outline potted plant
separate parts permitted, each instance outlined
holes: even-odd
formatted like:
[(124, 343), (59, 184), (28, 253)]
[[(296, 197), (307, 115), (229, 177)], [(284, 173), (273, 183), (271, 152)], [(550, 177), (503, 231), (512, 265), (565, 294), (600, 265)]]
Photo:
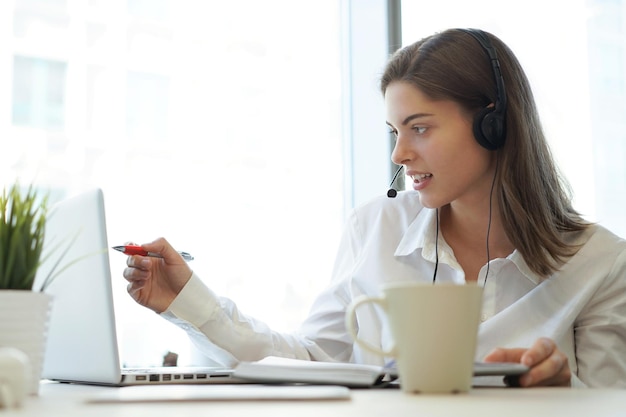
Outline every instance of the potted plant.
[(41, 198), (32, 185), (24, 191), (16, 182), (9, 189), (5, 188), (0, 196), (0, 347), (14, 347), (24, 352), (29, 358), (32, 377), (27, 390), (31, 394), (37, 394), (43, 363), (49, 318), (52, 303), (51, 296), (43, 292), (48, 280), (36, 291), (33, 287), (38, 269), (42, 261), (46, 220), (48, 212), (47, 196)]

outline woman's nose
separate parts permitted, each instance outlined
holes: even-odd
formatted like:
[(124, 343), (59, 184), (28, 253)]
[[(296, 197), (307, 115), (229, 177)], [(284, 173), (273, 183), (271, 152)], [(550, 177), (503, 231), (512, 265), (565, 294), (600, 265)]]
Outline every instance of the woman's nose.
[(411, 143), (401, 134), (397, 134), (394, 148), (392, 152), (391, 159), (396, 165), (400, 165), (404, 164), (409, 161), (413, 158), (413, 152), (409, 145)]

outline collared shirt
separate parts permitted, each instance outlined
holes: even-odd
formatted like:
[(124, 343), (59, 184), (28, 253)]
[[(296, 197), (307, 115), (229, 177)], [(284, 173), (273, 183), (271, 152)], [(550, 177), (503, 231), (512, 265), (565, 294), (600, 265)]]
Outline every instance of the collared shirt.
[[(436, 211), (421, 206), (417, 192), (400, 192), (395, 199), (379, 198), (354, 210), (347, 220), (330, 284), (317, 298), (308, 316), (297, 332), (286, 334), (273, 331), (265, 324), (243, 315), (232, 301), (217, 296), (194, 275), (163, 316), (185, 329), (200, 348), (215, 361), (228, 366), (242, 360), (257, 360), (269, 355), (325, 361), (347, 361), (382, 365), (387, 359), (365, 351), (353, 342), (345, 327), (345, 310), (352, 300), (361, 295), (380, 295), (381, 285), (393, 282), (432, 282), (435, 260), (438, 255), (437, 283), (465, 283), (465, 274), (442, 235), (436, 240)], [(532, 272), (517, 250), (505, 258), (495, 259), (481, 268), (477, 283), (484, 286), (483, 303), (476, 355), (478, 361), (496, 347), (529, 347), (540, 337), (550, 337), (568, 357), (574, 385), (626, 387), (626, 242), (598, 225), (593, 225), (576, 241), (583, 247), (551, 277), (542, 279)], [(362, 308), (356, 312), (359, 337), (373, 345), (385, 349), (391, 346), (391, 336), (384, 314), (378, 309)]]

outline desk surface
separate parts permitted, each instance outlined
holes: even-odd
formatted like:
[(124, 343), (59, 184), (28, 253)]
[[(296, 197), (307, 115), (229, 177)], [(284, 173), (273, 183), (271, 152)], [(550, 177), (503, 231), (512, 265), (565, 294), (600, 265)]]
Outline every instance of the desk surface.
[(20, 410), (0, 410), (0, 417), (11, 416), (83, 417), (98, 416), (113, 417), (117, 416), (150, 417), (186, 415), (213, 415), (271, 417), (290, 415), (301, 417), (333, 417), (402, 416), (406, 415), (423, 416), (477, 416), (484, 417), (505, 415), (509, 417), (575, 416), (613, 417), (626, 415), (626, 390), (607, 390), (552, 388), (518, 389), (494, 388), (476, 388), (465, 394), (445, 395), (408, 395), (397, 389), (373, 389), (351, 390), (349, 400), (249, 401), (210, 401), (194, 402), (93, 404), (86, 401), (112, 390), (126, 389), (43, 382), (38, 396), (30, 396)]

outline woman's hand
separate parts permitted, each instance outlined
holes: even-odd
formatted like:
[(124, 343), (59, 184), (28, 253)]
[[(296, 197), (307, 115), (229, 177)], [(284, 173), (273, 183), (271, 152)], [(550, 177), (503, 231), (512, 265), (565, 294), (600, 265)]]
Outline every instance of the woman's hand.
[(514, 348), (508, 349), (502, 348), (498, 348), (493, 351), (484, 358), (484, 362), (510, 362), (521, 363), (531, 368), (528, 372), (520, 376), (519, 383), (520, 387), (543, 386), (571, 386), (571, 372), (568, 363), (568, 359), (566, 355), (558, 349), (554, 341), (548, 338), (539, 338), (529, 349), (523, 348)]
[(192, 271), (183, 259), (163, 237), (152, 242), (140, 246), (147, 251), (160, 254), (163, 258), (147, 257), (136, 255), (128, 257), (127, 262), (128, 267), (124, 269), (123, 276), (129, 282), (127, 289), (132, 298), (141, 305), (160, 313), (166, 310), (191, 277)]

